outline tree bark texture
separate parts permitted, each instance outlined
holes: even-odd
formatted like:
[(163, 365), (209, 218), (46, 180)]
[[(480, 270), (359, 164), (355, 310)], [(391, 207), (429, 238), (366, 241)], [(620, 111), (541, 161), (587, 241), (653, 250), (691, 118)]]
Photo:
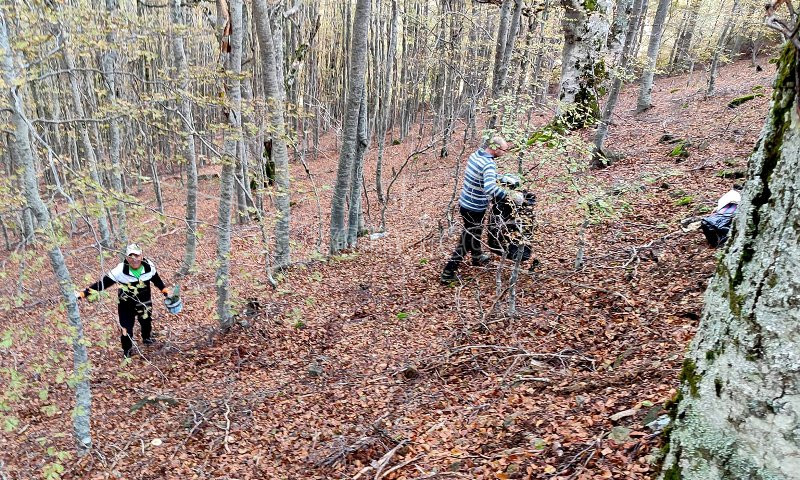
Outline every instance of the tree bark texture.
[(351, 188), (350, 182), (353, 181), (351, 173), (358, 141), (358, 124), (366, 67), (367, 39), (370, 11), (370, 0), (358, 0), (353, 22), (349, 72), (351, 76), (348, 80), (349, 88), (347, 95), (340, 157), (338, 165), (336, 182), (331, 206), (330, 241), (329, 249), (331, 253), (336, 253), (347, 247), (348, 231), (346, 223), (348, 217), (347, 210), (347, 198)]
[(11, 111), (12, 134), (8, 146), (12, 155), (23, 169), (22, 178), (24, 196), (28, 207), (32, 211), (40, 227), (48, 236), (46, 246), (52, 270), (57, 278), (61, 296), (65, 303), (69, 324), (72, 329), (73, 363), (73, 371), (74, 379), (70, 382), (74, 385), (76, 403), (72, 415), (73, 434), (76, 439), (79, 453), (84, 454), (91, 446), (90, 418), (91, 414), (90, 365), (82, 323), (72, 280), (66, 265), (49, 212), (40, 195), (33, 154), (30, 142), (30, 133), (24, 110), (24, 104), (18, 94), (18, 81), (25, 77), (16, 70), (10, 44), (4, 11), (0, 8), (0, 48), (2, 75), (5, 87), (4, 96)]
[(787, 43), (778, 62), (771, 108), (750, 161), (749, 173), (730, 239), (707, 290), (704, 310), (697, 334), (690, 347), (681, 375), (682, 383), (662, 479), (795, 479), (800, 469), (800, 310), (800, 247), (798, 227), (800, 220), (800, 109), (797, 90), (800, 73), (797, 49)]
[(628, 29), (628, 22), (637, 18), (632, 15), (633, 0), (616, 0), (614, 10), (615, 10), (607, 42), (609, 54), (611, 53), (616, 62), (619, 58), (623, 50)]
[(610, 25), (609, 21), (611, 6), (610, 0), (560, 0), (565, 10), (562, 25), (564, 36), (564, 43), (562, 55), (562, 69), (558, 107), (556, 115), (560, 122), (569, 128), (579, 128), (592, 124), (599, 115), (599, 99), (602, 95), (602, 85), (607, 77), (606, 68), (601, 55), (608, 36)]

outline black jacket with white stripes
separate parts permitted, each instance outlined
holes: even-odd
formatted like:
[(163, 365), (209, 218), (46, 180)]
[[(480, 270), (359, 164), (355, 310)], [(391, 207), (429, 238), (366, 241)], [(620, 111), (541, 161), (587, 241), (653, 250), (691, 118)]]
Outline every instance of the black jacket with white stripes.
[(157, 272), (155, 264), (146, 258), (141, 262), (144, 269), (141, 275), (138, 279), (134, 276), (130, 274), (130, 266), (127, 259), (120, 263), (99, 280), (84, 290), (84, 294), (88, 296), (91, 290), (98, 291), (102, 291), (116, 284), (120, 284), (118, 294), (120, 303), (126, 306), (147, 305), (151, 305), (151, 290), (150, 285), (151, 281), (160, 291), (164, 289), (165, 285)]

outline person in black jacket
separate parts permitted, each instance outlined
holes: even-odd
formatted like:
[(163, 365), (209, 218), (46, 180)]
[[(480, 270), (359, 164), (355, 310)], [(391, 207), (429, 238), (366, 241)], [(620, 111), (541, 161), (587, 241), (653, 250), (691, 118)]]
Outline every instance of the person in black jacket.
[(119, 285), (118, 296), (119, 300), (118, 305), (119, 322), (121, 329), (121, 341), (124, 357), (130, 357), (133, 346), (132, 340), (134, 323), (138, 319), (141, 329), (142, 340), (145, 345), (153, 344), (152, 333), (152, 304), (150, 283), (154, 284), (164, 295), (168, 297), (169, 292), (159, 275), (153, 262), (143, 257), (142, 250), (136, 243), (126, 246), (126, 258), (98, 281), (82, 291), (76, 292), (77, 298), (87, 298), (94, 292), (102, 291), (115, 284)]

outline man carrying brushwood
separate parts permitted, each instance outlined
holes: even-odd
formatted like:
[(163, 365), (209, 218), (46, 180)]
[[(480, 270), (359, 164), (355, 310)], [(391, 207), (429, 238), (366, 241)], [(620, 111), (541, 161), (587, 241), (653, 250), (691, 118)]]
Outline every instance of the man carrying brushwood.
[(468, 252), (471, 254), (472, 264), (476, 266), (486, 265), (490, 260), (489, 255), (482, 252), (483, 219), (491, 198), (502, 199), (509, 195), (514, 203), (519, 204), (525, 202), (522, 193), (515, 191), (508, 192), (497, 183), (497, 167), (495, 160), (503, 155), (511, 148), (508, 142), (501, 135), (495, 135), (480, 148), (470, 155), (466, 166), (463, 185), (459, 199), (459, 209), (464, 225), (459, 241), (453, 254), (443, 270), (440, 279), (443, 284), (448, 284), (456, 279), (456, 271)]
[(125, 357), (130, 357), (133, 346), (132, 340), (134, 323), (138, 319), (141, 329), (142, 340), (145, 345), (150, 345), (154, 342), (151, 336), (152, 330), (152, 305), (150, 284), (153, 283), (165, 296), (169, 296), (169, 291), (160, 277), (153, 262), (143, 257), (141, 248), (137, 244), (133, 243), (127, 246), (125, 259), (105, 275), (101, 279), (82, 291), (76, 292), (77, 297), (92, 300), (97, 297), (97, 292), (105, 290), (115, 284), (119, 284), (118, 297), (118, 310), (122, 349)]

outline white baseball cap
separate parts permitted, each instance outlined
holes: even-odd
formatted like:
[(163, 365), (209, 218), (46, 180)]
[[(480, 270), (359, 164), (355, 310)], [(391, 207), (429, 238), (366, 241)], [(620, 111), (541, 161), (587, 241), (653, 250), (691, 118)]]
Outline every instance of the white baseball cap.
[(134, 243), (130, 243), (126, 248), (125, 255), (128, 256), (132, 254), (138, 255), (142, 255), (142, 250), (141, 248), (138, 244)]

